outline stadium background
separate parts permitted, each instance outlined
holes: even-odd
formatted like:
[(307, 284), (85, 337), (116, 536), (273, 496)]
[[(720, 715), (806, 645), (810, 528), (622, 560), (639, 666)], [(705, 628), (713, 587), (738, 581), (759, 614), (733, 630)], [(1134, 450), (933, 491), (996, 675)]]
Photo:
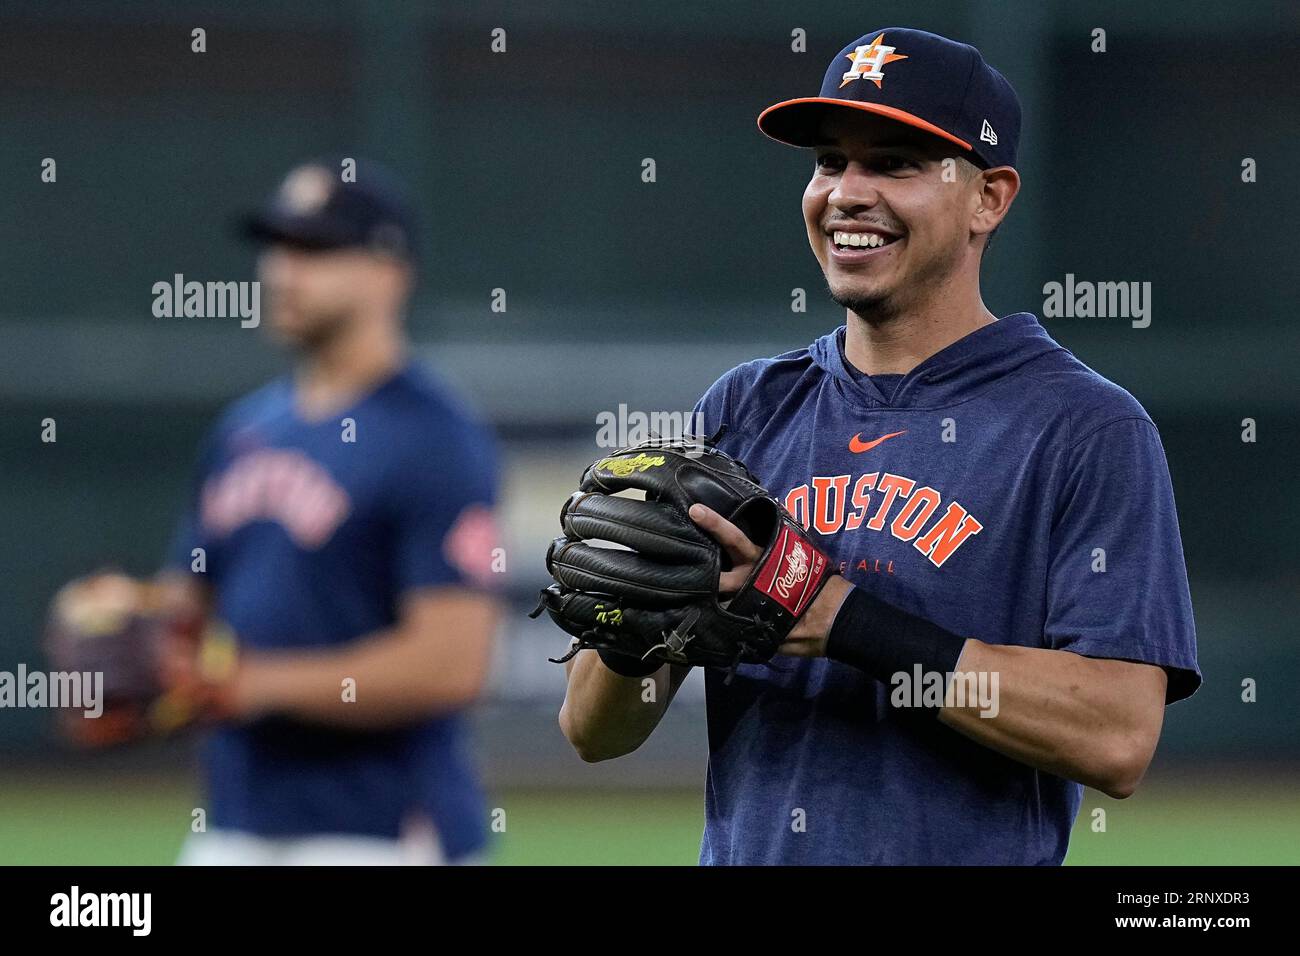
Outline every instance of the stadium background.
[[(589, 767), (570, 752), (555, 724), (563, 672), (543, 659), (566, 643), (552, 625), (526, 621), (558, 505), (595, 449), (598, 412), (689, 410), (707, 384), (738, 361), (800, 346), (842, 320), (806, 247), (798, 206), (808, 162), (758, 135), (753, 118), (770, 101), (814, 91), (830, 55), (872, 25), (910, 24), (971, 41), (1016, 84), (1024, 100), (1023, 191), (986, 261), (985, 300), (996, 313), (1040, 309), (1048, 280), (1151, 281), (1154, 313), (1146, 330), (1121, 319), (1049, 319), (1052, 335), (1142, 400), (1163, 432), (1179, 504), (1206, 682), (1192, 701), (1173, 707), (1147, 786), (1123, 803), (1087, 792), (1069, 862), (1300, 863), (1296, 623), (1300, 518), (1289, 484), (1297, 477), (1296, 152), (1300, 115), (1291, 51), (1300, 33), (1295, 5), (1180, 3), (649, 3), (187, 2), (38, 2), (0, 5), (0, 461), (0, 671), (41, 664), (37, 642), (45, 603), (59, 583), (108, 562), (149, 574), (164, 549), (201, 432), (221, 404), (282, 370), (285, 358), (235, 319), (154, 319), (150, 311), (154, 281), (251, 279), (252, 253), (230, 235), (231, 216), (262, 198), (295, 161), (328, 151), (384, 159), (411, 180), (426, 213), (426, 272), (409, 322), (425, 357), (466, 390), (500, 430), (508, 461), (504, 516), (511, 612), (477, 730), (493, 801), (508, 821), (493, 854), (499, 862), (693, 863), (701, 825), (704, 743), (701, 683), (693, 677), (650, 742), (634, 757)], [(170, 862), (196, 806), (191, 741), (88, 757), (59, 748), (43, 711), (0, 710), (0, 863)], [(58, 184), (39, 181), (42, 158), (57, 159)], [(1258, 160), (1259, 182), (1241, 182), (1242, 158)], [(58, 443), (40, 442), (41, 419), (57, 420)], [(1241, 703), (1241, 680), (1258, 680), (1258, 703)], [(207, 53), (190, 53), (192, 28), (207, 30)], [(507, 53), (490, 53), (491, 29), (506, 29)], [(807, 290), (808, 313), (791, 312), (793, 288)], [(1092, 29), (1106, 29), (1108, 52), (1091, 53)], [(1109, 814), (1105, 834), (1087, 827), (1097, 806)], [(793, 29), (807, 31), (807, 53), (790, 52)], [(1245, 417), (1258, 421), (1258, 442), (1240, 440)], [(657, 182), (640, 181), (645, 157), (656, 160)], [(493, 289), (506, 290), (506, 312), (491, 310)]]

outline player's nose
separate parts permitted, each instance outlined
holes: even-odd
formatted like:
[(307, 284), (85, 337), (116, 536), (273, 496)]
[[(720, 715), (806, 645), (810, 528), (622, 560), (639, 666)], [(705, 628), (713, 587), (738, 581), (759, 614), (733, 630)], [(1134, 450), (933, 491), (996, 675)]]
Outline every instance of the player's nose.
[(828, 204), (846, 212), (858, 207), (873, 207), (879, 202), (880, 194), (873, 177), (862, 167), (855, 163), (849, 163), (837, 179), (827, 198)]

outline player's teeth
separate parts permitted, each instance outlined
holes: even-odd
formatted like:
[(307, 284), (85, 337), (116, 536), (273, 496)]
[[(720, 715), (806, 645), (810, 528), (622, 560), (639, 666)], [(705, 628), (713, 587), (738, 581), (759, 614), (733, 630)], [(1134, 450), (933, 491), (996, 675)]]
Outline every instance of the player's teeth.
[(864, 233), (834, 232), (833, 237), (834, 243), (838, 246), (852, 248), (877, 248), (888, 244), (890, 240), (876, 234)]

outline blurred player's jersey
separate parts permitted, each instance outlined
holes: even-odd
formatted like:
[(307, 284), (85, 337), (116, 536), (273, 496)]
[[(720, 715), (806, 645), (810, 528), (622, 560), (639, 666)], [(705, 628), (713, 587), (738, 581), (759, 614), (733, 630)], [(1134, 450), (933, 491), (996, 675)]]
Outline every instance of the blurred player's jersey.
[[(824, 534), (831, 558), (851, 583), (963, 637), (1155, 664), (1167, 668), (1170, 702), (1190, 695), (1199, 683), (1191, 605), (1168, 468), (1155, 426), (1133, 396), (1097, 375), (1051, 339), (1031, 314), (1016, 314), (980, 329), (931, 357), (906, 375), (866, 377), (844, 361), (842, 328), (797, 351), (743, 365), (723, 376), (700, 401), (707, 433), (727, 422), (720, 447), (741, 459), (799, 520)], [(1011, 760), (939, 723), (934, 708), (897, 707), (890, 700), (904, 685), (888, 686), (841, 662), (779, 656), (768, 666), (743, 665), (729, 685), (714, 671), (706, 676), (710, 752), (702, 864), (1055, 864), (1063, 860), (1082, 795), (1080, 785)]]
[[(216, 592), (216, 612), (251, 649), (299, 649), (342, 644), (394, 624), (403, 592), (424, 586), (489, 586), (497, 457), (492, 437), (431, 374), (410, 365), (346, 409), (319, 421), (304, 420), (295, 409), (293, 385), (288, 378), (273, 383), (228, 408), (204, 444), (192, 507), (176, 536), (172, 563), (191, 570), (194, 548), (205, 549), (207, 579)], [(269, 836), (323, 833), (394, 837), (414, 819), (433, 822), (448, 860), (473, 852), (484, 844), (484, 807), (461, 716), (454, 714), (404, 729), (382, 732), (334, 730), (277, 717), (216, 730), (204, 747), (209, 827)]]

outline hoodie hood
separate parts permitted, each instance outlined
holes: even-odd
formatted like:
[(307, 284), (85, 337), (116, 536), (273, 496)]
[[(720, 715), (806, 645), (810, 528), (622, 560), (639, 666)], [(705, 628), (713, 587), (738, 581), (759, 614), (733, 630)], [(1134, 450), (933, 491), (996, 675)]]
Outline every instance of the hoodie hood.
[(1015, 313), (974, 331), (933, 355), (902, 377), (892, 396), (887, 398), (866, 375), (849, 366), (844, 355), (845, 325), (817, 339), (809, 348), (812, 361), (831, 375), (846, 398), (859, 404), (900, 408), (926, 408), (946, 406), (971, 398), (985, 387), (1046, 353), (1065, 350), (1048, 335), (1032, 313)]

